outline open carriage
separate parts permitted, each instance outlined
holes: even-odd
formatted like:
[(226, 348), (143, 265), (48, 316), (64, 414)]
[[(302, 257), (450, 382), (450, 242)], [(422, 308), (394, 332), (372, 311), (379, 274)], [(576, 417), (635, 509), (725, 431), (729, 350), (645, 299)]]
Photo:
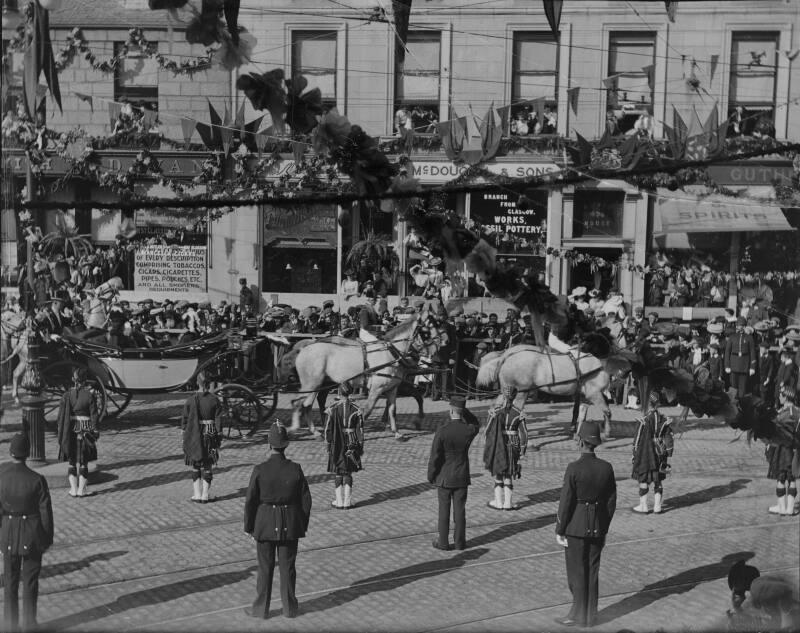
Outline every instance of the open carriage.
[(263, 359), (271, 359), (270, 341), (263, 339), (245, 340), (238, 333), (225, 332), (205, 336), (193, 341), (162, 347), (118, 348), (68, 335), (61, 336), (43, 346), (40, 361), (42, 381), (45, 385), (43, 395), (48, 398), (44, 417), (50, 421), (55, 420), (60, 397), (69, 388), (74, 367), (86, 367), (89, 385), (95, 394), (99, 410), (108, 417), (120, 416), (135, 395), (165, 393), (195, 388), (197, 375), (203, 371), (223, 405), (224, 422), (229, 434), (234, 428), (242, 435), (244, 431), (251, 435), (256, 431), (260, 420), (272, 414), (277, 406), (278, 388), (273, 381), (272, 364)]

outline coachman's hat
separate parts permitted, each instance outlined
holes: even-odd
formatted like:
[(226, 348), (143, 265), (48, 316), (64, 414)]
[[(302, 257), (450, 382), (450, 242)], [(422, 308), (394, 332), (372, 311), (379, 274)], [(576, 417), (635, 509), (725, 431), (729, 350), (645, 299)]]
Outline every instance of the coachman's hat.
[(453, 408), (463, 409), (466, 404), (466, 398), (462, 396), (453, 396), (450, 400), (449, 405)]
[(14, 435), (10, 443), (10, 455), (16, 459), (26, 459), (30, 454), (30, 444), (27, 434), (19, 433)]
[(586, 443), (595, 446), (599, 446), (602, 442), (600, 434), (600, 424), (596, 421), (587, 419), (582, 422), (578, 431), (578, 437)]
[(287, 447), (289, 443), (288, 433), (286, 429), (279, 421), (274, 421), (269, 432), (269, 443), (273, 449), (281, 449)]

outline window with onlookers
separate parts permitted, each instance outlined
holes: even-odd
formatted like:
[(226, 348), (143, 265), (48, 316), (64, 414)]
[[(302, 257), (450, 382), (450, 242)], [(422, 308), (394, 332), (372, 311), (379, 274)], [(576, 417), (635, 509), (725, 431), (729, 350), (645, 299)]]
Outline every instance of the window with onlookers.
[(777, 69), (776, 52), (778, 48), (779, 33), (775, 32), (738, 32), (733, 34), (731, 55), (728, 112), (729, 119), (728, 136), (750, 135), (775, 137), (774, 125)]
[(519, 31), (513, 33), (512, 66), (511, 118), (508, 131), (513, 135), (555, 134), (557, 130), (558, 58), (558, 43), (550, 33)]
[(15, 116), (17, 113), (18, 105), (22, 103), (22, 88), (23, 54), (8, 51), (9, 40), (2, 40), (2, 75), (3, 86), (2, 113), (10, 112)]
[(588, 237), (596, 238), (605, 237), (619, 237), (622, 233), (624, 204), (625, 195), (624, 191), (601, 191), (594, 189), (579, 190), (575, 190), (573, 210), (573, 236), (577, 238)]
[(115, 55), (126, 54), (115, 71), (114, 82), (114, 101), (128, 103), (135, 108), (141, 108), (154, 111), (158, 111), (158, 79), (159, 67), (156, 60), (136, 45), (125, 43), (115, 43)]
[(417, 133), (433, 132), (435, 123), (439, 121), (441, 66), (441, 33), (432, 31), (410, 31), (407, 38), (405, 60), (397, 63), (395, 75), (395, 131), (399, 133), (403, 129), (414, 129)]
[(322, 96), (323, 106), (326, 111), (337, 106), (337, 87), (336, 83), (337, 69), (337, 32), (328, 30), (304, 30), (292, 32), (292, 45), (291, 68), (292, 76), (303, 75), (308, 81), (308, 90), (319, 88)]
[(651, 32), (611, 32), (609, 43), (609, 57), (607, 77), (612, 81), (608, 89), (607, 110), (607, 123), (609, 134), (619, 134), (627, 132), (635, 127), (637, 122), (643, 118), (652, 117), (654, 96), (653, 72), (647, 68), (655, 66), (655, 44), (656, 34)]

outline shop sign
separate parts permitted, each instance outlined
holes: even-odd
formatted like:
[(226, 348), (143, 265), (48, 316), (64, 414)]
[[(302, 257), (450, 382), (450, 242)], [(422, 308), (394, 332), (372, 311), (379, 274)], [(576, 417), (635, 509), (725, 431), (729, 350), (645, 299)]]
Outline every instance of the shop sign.
[(776, 179), (784, 183), (790, 182), (794, 172), (791, 162), (759, 162), (742, 161), (730, 164), (709, 165), (706, 169), (711, 180), (721, 185), (758, 186), (771, 185)]
[(136, 291), (145, 293), (166, 292), (180, 295), (192, 292), (207, 292), (207, 248), (203, 246), (145, 246), (136, 250), (135, 258), (134, 286)]
[(143, 239), (154, 237), (168, 241), (175, 240), (181, 244), (205, 245), (207, 241), (208, 229), (208, 217), (206, 209), (192, 209), (181, 211), (176, 211), (159, 208), (157, 209), (138, 209), (135, 213), (135, 224), (137, 237)]
[(263, 207), (263, 219), (265, 231), (273, 233), (336, 233), (337, 229), (335, 206), (330, 205), (312, 204), (310, 205), (294, 205), (287, 207), (277, 207), (267, 206)]
[[(183, 156), (159, 156), (156, 151), (152, 154), (158, 162), (163, 174), (168, 177), (195, 176), (202, 173), (202, 167), (205, 157), (194, 158)], [(134, 161), (136, 156), (136, 152), (110, 155), (99, 151), (95, 153), (103, 170), (114, 171), (127, 171)], [(43, 166), (43, 171), (54, 174), (60, 174), (67, 173), (72, 167), (67, 160), (57, 155), (49, 155)], [(4, 157), (4, 164), (15, 173), (20, 174), (25, 173), (27, 166), (27, 160), (25, 154), (12, 154)]]
[(660, 217), (662, 233), (684, 233), (707, 232), (711, 233), (757, 231), (792, 230), (780, 208), (766, 205), (750, 204), (744, 201), (725, 199), (720, 196), (710, 196), (696, 201), (681, 199), (659, 198), (656, 209)]
[[(419, 179), (424, 183), (445, 183), (458, 177), (468, 169), (468, 165), (442, 161), (425, 161), (413, 160), (414, 172), (414, 177)], [(560, 167), (554, 163), (514, 162), (491, 162), (480, 165), (493, 174), (514, 178), (535, 177), (558, 171)]]

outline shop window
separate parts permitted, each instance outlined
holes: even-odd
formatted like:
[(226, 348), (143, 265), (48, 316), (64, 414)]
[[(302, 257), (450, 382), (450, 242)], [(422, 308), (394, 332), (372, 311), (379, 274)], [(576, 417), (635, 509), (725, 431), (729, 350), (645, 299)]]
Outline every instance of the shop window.
[[(558, 58), (558, 43), (550, 33), (534, 32), (514, 32), (513, 37), (512, 60), (511, 124), (509, 128), (510, 133), (518, 135), (547, 134), (555, 134), (557, 130)], [(538, 113), (531, 101), (540, 98), (545, 98), (543, 106)]]
[(609, 49), (608, 77), (616, 77), (616, 90), (609, 90), (607, 104), (609, 122), (613, 113), (617, 133), (624, 133), (632, 129), (640, 116), (652, 116), (653, 112), (654, 88), (647, 73), (643, 68), (655, 64), (655, 32), (612, 32), (610, 36)]
[(138, 46), (131, 44), (115, 43), (115, 54), (122, 54), (127, 48), (127, 53), (115, 71), (114, 82), (114, 101), (119, 102), (126, 102), (137, 108), (142, 108), (158, 111), (158, 78), (159, 66), (155, 59), (145, 54)]
[(337, 67), (337, 31), (324, 31), (312, 30), (310, 31), (292, 31), (292, 47), (291, 68), (292, 76), (303, 75), (308, 81), (308, 89), (319, 88), (322, 95), (323, 105), (326, 111), (337, 106), (337, 87), (336, 83)]
[(730, 84), (728, 106), (729, 123), (728, 136), (750, 135), (775, 137), (774, 125), (777, 69), (776, 54), (778, 47), (779, 34), (770, 32), (739, 32), (733, 34), (730, 69)]
[(612, 265), (620, 260), (622, 249), (579, 249), (580, 253), (589, 257), (602, 258), (609, 265), (597, 266), (587, 262), (580, 262), (571, 267), (569, 286), (571, 288), (582, 286), (588, 289), (598, 289), (603, 297), (607, 297), (612, 288), (619, 288), (619, 267)]
[(262, 251), (262, 291), (270, 293), (335, 293), (337, 285), (337, 263), (336, 258), (337, 234), (336, 207), (332, 205), (300, 205), (290, 208), (265, 207), (262, 212), (264, 243)]
[(573, 236), (577, 238), (591, 237), (596, 238), (621, 237), (622, 231), (625, 193), (621, 191), (576, 190), (574, 197), (573, 216)]
[(434, 132), (433, 124), (439, 121), (441, 62), (441, 33), (426, 31), (409, 31), (406, 43), (407, 50), (404, 62), (397, 62), (395, 77), (395, 126), (400, 122), (410, 118), (410, 124), (416, 132)]

